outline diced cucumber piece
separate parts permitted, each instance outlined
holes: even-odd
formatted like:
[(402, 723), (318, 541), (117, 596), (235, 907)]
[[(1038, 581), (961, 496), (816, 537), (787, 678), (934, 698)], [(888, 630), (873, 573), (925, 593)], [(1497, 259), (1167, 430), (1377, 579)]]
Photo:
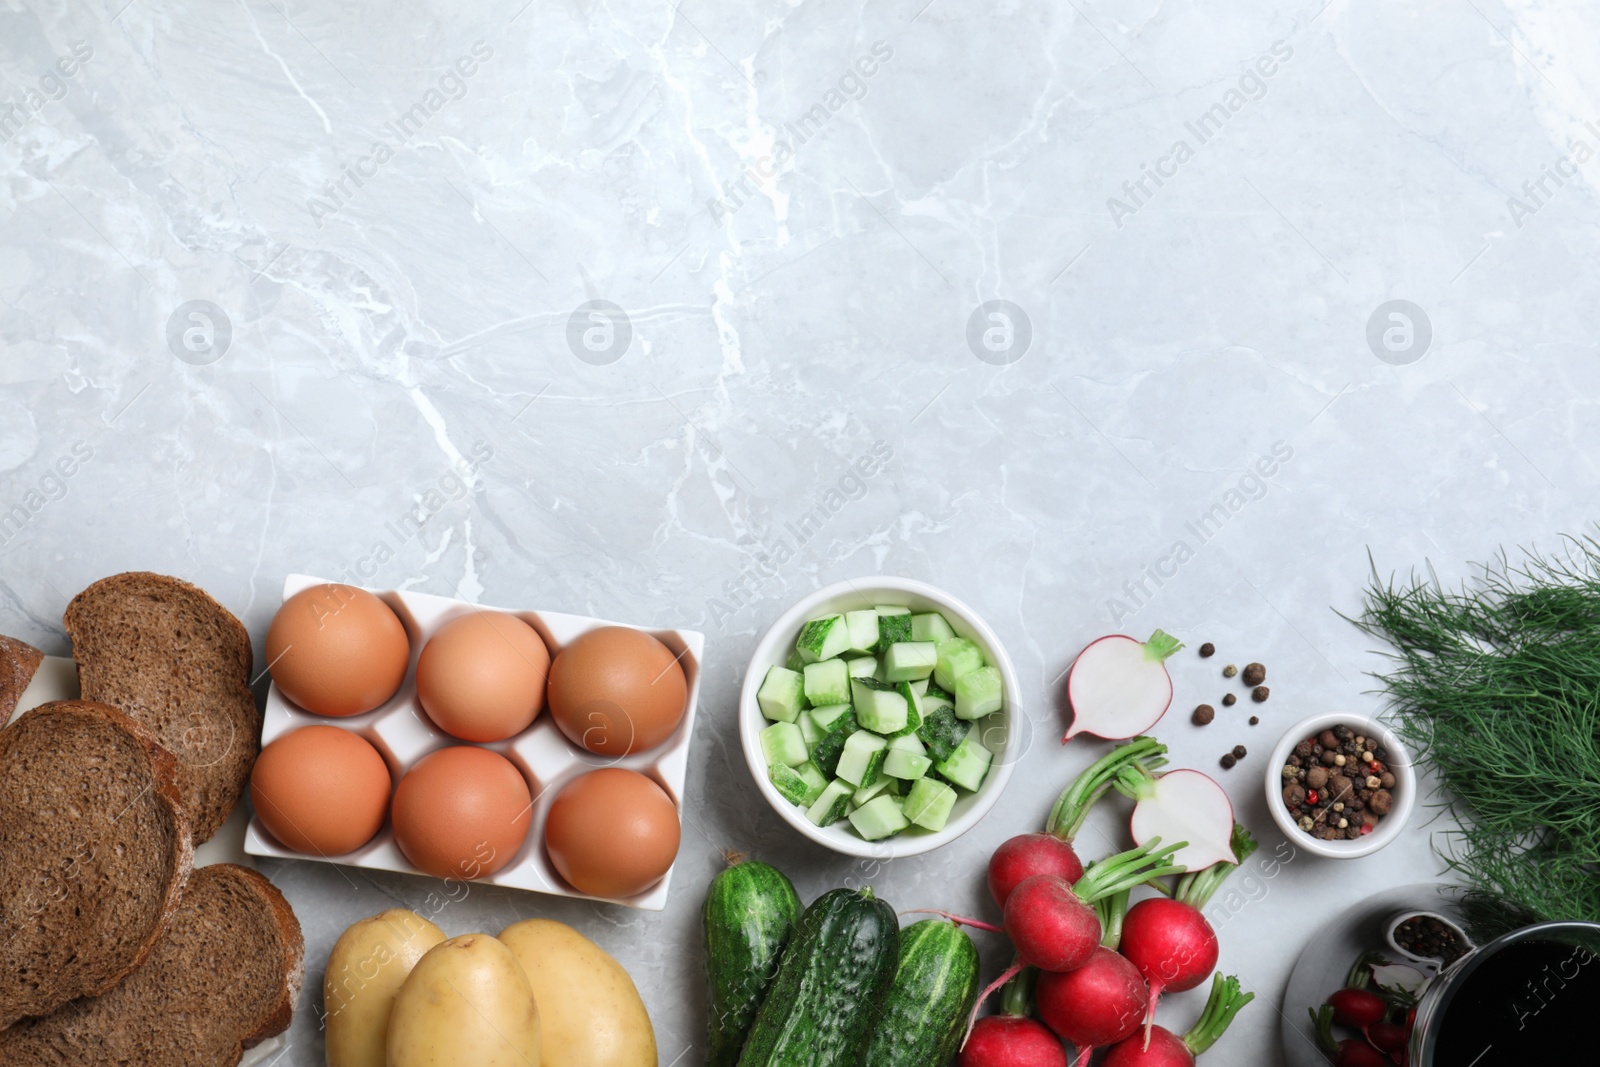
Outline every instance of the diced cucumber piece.
[(911, 641), (911, 626), (909, 609), (900, 609), (898, 613), (885, 613), (893, 609), (878, 608), (877, 613), (879, 617), (879, 638), (872, 651), (880, 655), (895, 643)]
[(878, 615), (873, 609), (846, 612), (845, 618), (850, 638), (849, 649), (859, 651), (870, 652), (876, 645), (879, 633)]
[(846, 661), (847, 672), (851, 678), (866, 677), (874, 677), (880, 666), (879, 661), (874, 657), (869, 655)]
[(915, 732), (897, 736), (890, 740), (889, 749), (893, 751), (907, 751), (917, 755), (927, 755), (927, 749)]
[[(768, 767), (769, 778), (779, 793), (791, 802), (806, 808), (819, 796), (826, 785), (826, 781), (812, 763), (803, 763), (798, 769), (779, 763), (773, 763)], [(807, 769), (811, 772), (812, 778), (801, 772)]]
[(921, 700), (909, 682), (901, 682), (896, 686), (908, 708), (907, 721), (901, 728), (886, 735), (890, 737), (895, 737), (912, 734), (920, 727), (922, 721)]
[(797, 649), (791, 649), (785, 662), (785, 668), (796, 673), (800, 672), (807, 661), (802, 657)]
[(847, 703), (839, 703), (815, 707), (803, 714), (802, 718), (809, 717), (819, 730), (825, 735), (843, 715), (851, 710), (851, 706)]
[(817, 744), (826, 734), (826, 730), (818, 726), (812, 716), (811, 710), (801, 712), (796, 722), (808, 751), (814, 748)]
[(848, 626), (842, 615), (831, 615), (805, 622), (796, 643), (796, 649), (807, 664), (837, 657), (850, 647), (850, 638)]
[(881, 774), (877, 781), (871, 785), (856, 790), (851, 799), (851, 809), (853, 810), (862, 806), (877, 796), (890, 789), (895, 779)]
[(828, 780), (814, 762), (808, 761), (793, 769), (806, 784), (808, 791), (804, 799), (796, 803), (806, 806), (814, 802), (828, 784)]
[(884, 738), (867, 730), (859, 730), (846, 739), (836, 767), (836, 776), (858, 788), (873, 784), (877, 779), (886, 756), (887, 742)]
[(932, 674), (938, 662), (937, 646), (930, 642), (916, 642), (902, 641), (891, 645), (884, 654), (884, 673), (886, 680), (893, 682), (908, 681), (925, 678)]
[(909, 607), (894, 605), (876, 605), (873, 609), (878, 616), (883, 617), (888, 616), (907, 615), (912, 614)]
[(967, 720), (979, 719), (1001, 708), (1002, 704), (1002, 678), (994, 666), (986, 666), (962, 675), (956, 682), (954, 709), (957, 716)]
[(925, 695), (929, 687), (930, 682), (928, 678), (914, 679), (909, 683), (913, 691), (920, 697)]
[(956, 680), (963, 675), (984, 666), (983, 654), (976, 644), (968, 639), (958, 637), (936, 645), (937, 660), (933, 676), (940, 688), (953, 693)]
[(833, 704), (846, 703), (850, 701), (848, 668), (844, 660), (831, 659), (807, 664), (803, 670), (803, 687), (806, 700), (813, 706), (823, 706)]
[(853, 679), (851, 685), (855, 712), (861, 728), (883, 734), (891, 734), (901, 730), (907, 725), (910, 715), (910, 707), (905, 695), (897, 686), (868, 679)]
[(953, 695), (949, 692), (939, 686), (936, 682), (932, 682), (928, 686), (924, 696), (927, 701), (942, 701), (948, 704), (953, 704)]
[(904, 801), (903, 814), (910, 823), (931, 831), (938, 831), (944, 829), (957, 797), (955, 791), (949, 786), (930, 778), (921, 778), (913, 784)]
[(948, 622), (941, 614), (934, 613), (912, 615), (912, 640), (916, 642), (932, 642), (936, 643), (952, 639), (957, 636)]
[(768, 671), (757, 694), (758, 705), (766, 719), (783, 722), (794, 722), (800, 711), (803, 699), (803, 676), (795, 671), (773, 665)]
[(768, 764), (781, 763), (791, 768), (808, 761), (809, 753), (800, 728), (793, 723), (777, 722), (762, 730), (758, 736)]
[(829, 782), (807, 810), (807, 818), (814, 824), (820, 827), (828, 826), (845, 816), (848, 811), (849, 800), (855, 790), (850, 784), (837, 780)]
[(837, 767), (845, 742), (860, 728), (853, 710), (840, 716), (831, 723), (825, 736), (817, 744), (812, 753), (812, 758), (824, 774), (830, 777), (836, 776)]
[(891, 748), (887, 754), (883, 767), (883, 773), (890, 777), (900, 779), (918, 779), (924, 777), (932, 765), (932, 761), (925, 755), (920, 755), (908, 750)]
[(976, 792), (982, 784), (993, 758), (992, 753), (980, 744), (969, 734), (949, 757), (935, 765), (936, 772), (946, 780), (969, 791)]
[(946, 705), (935, 709), (925, 708), (926, 713), (917, 735), (926, 747), (926, 752), (937, 764), (950, 757), (963, 742), (971, 728), (970, 723), (957, 719), (952, 706)]
[(900, 798), (892, 795), (881, 795), (849, 814), (849, 820), (860, 836), (869, 841), (879, 840), (902, 831), (910, 825), (901, 809)]

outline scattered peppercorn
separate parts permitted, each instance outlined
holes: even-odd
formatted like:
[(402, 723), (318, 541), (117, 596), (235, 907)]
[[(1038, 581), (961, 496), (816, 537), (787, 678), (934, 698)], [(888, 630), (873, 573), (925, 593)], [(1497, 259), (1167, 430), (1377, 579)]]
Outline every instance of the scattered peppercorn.
[(1232, 752), (1236, 759), (1242, 759), (1246, 757), (1247, 753), (1246, 747), (1242, 745), (1236, 745)]
[(1257, 685), (1251, 692), (1252, 700), (1258, 703), (1264, 702), (1269, 698), (1270, 692), (1269, 688), (1264, 685)]
[(1220, 761), (1221, 765), (1224, 769), (1231, 769), (1237, 764), (1237, 758), (1231, 753), (1227, 753), (1222, 756)]
[(1251, 662), (1244, 667), (1241, 673), (1241, 679), (1245, 685), (1254, 687), (1262, 684), (1265, 679), (1266, 671), (1265, 666), (1258, 662)]
[(1221, 699), (1221, 703), (1225, 706), (1231, 706), (1235, 704), (1238, 698), (1232, 693), (1227, 693)]
[(1216, 653), (1214, 643), (1206, 642), (1199, 646), (1199, 655), (1203, 658), (1208, 658)]
[(1250, 726), (1255, 726), (1259, 724), (1260, 720), (1258, 716), (1251, 716), (1248, 721)]
[(1214, 720), (1215, 714), (1215, 710), (1210, 704), (1200, 704), (1194, 710), (1191, 717), (1194, 724), (1198, 726), (1204, 726), (1209, 724)]
[(1232, 664), (1229, 664), (1223, 667), (1222, 673), (1224, 677), (1232, 678), (1238, 674), (1238, 669), (1236, 665)]

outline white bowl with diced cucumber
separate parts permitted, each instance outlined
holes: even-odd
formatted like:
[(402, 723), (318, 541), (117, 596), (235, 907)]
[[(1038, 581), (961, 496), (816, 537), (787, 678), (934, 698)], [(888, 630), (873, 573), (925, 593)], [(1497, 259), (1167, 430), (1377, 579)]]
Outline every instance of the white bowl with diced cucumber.
[(882, 858), (923, 853), (959, 836), (981, 819), (1000, 795), (1015, 763), (1009, 719), (1018, 682), (994, 632), (967, 606), (923, 582), (883, 576), (842, 582), (812, 594), (787, 611), (762, 638), (748, 668), (741, 695), (741, 737), (747, 761), (762, 793), (783, 818), (807, 836), (841, 853)]

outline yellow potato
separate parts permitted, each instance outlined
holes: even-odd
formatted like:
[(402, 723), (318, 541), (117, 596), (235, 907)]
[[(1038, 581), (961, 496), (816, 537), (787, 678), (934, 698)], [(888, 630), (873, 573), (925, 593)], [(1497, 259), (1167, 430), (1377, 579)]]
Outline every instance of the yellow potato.
[(544, 1067), (657, 1067), (657, 1047), (651, 1022), (630, 976), (610, 955), (568, 926), (551, 920), (535, 919), (514, 924), (498, 935), (523, 967), (541, 1010)]
[(396, 996), (387, 1037), (387, 1067), (540, 1067), (540, 1014), (526, 976), (507, 946), (487, 934), (468, 934), (448, 939), (428, 951), (418, 962)]
[(408, 910), (391, 909), (353, 924), (340, 936), (330, 954), (324, 981), (324, 999), (327, 1067), (385, 1067), (386, 1035), (395, 996), (410, 971), (426, 952), (446, 938), (435, 924)]

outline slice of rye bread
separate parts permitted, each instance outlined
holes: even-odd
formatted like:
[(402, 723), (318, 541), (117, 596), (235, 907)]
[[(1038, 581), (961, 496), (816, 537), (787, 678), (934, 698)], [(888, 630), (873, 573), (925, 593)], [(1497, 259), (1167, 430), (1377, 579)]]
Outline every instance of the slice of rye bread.
[(197, 868), (189, 881), (173, 921), (145, 963), (105, 995), (72, 1002), (47, 1017), (26, 1020), (0, 1033), (0, 1062), (10, 1067), (77, 1067), (84, 1064), (115, 1064), (142, 1067), (234, 1067), (247, 1049), (287, 1029), (304, 980), (303, 937), (294, 913), (275, 886), (256, 872), (230, 863)]
[(43, 659), (43, 652), (22, 641), (0, 634), (0, 727), (7, 722)]
[(103, 993), (145, 960), (171, 918), (192, 867), (193, 851), (190, 834), (175, 782), (175, 760), (144, 728), (114, 707), (80, 701), (42, 704), (0, 731), (0, 1028), (24, 1016), (45, 1014), (78, 997)]
[(83, 590), (67, 607), (64, 622), (72, 641), (83, 698), (113, 704), (144, 723), (178, 759), (178, 782), (197, 844), (208, 840), (229, 816), (241, 797), (260, 746), (261, 714), (249, 689), (252, 654), (249, 634), (239, 620), (204, 591), (177, 578), (132, 571), (104, 579)]

